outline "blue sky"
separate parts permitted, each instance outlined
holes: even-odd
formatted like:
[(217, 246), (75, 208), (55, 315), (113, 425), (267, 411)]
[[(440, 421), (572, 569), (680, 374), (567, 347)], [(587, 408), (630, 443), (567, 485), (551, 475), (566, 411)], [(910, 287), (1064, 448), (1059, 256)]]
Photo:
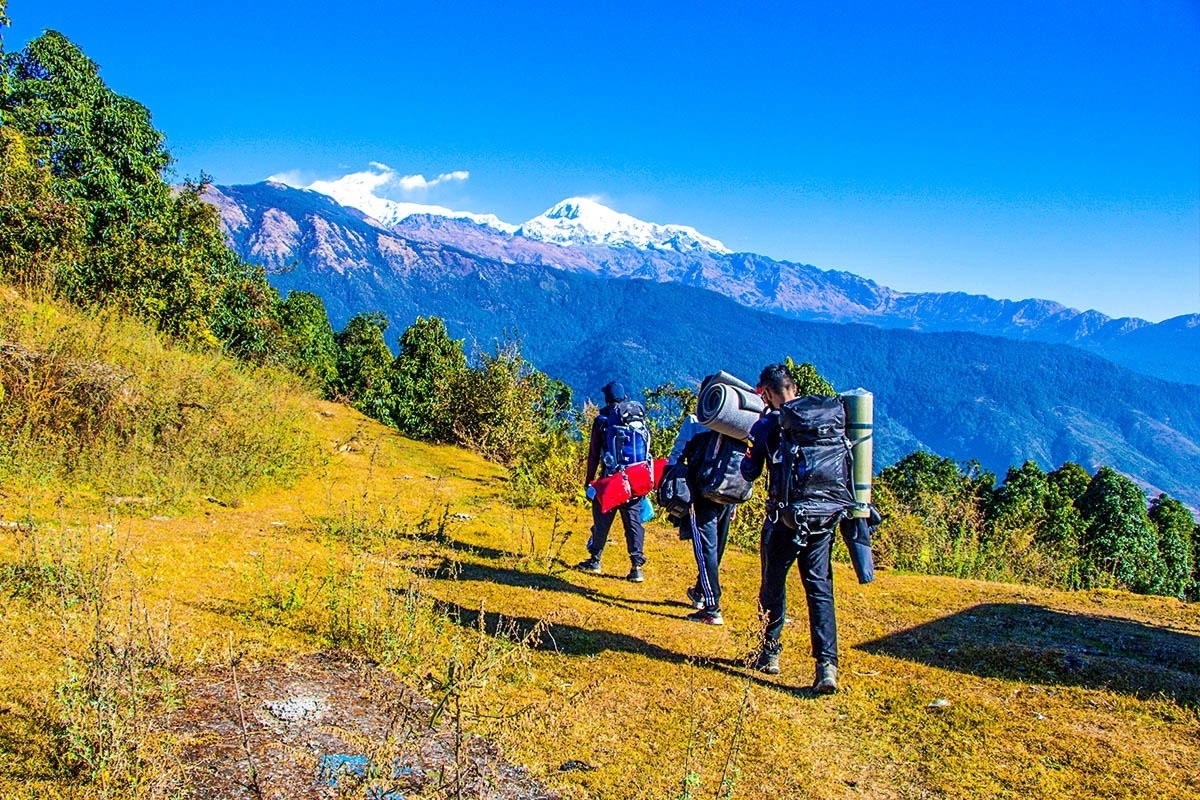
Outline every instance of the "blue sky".
[(861, 274), (901, 290), (965, 291), (1009, 298), (1043, 297), (1113, 315), (1159, 319), (1200, 311), (1200, 5), (1192, 0), (1122, 2), (722, 3), (625, 2), (621, 4), (269, 2), (214, 0), (201, 4), (10, 0), (9, 50), (48, 28), (62, 31), (98, 63), (109, 86), (148, 105), (176, 157), (179, 176), (208, 172), (220, 183), (244, 183), (286, 173), (302, 181), (336, 178), (380, 161), (405, 176), (468, 172), (470, 177), (390, 195), (524, 221), (568, 196), (588, 195), (645, 220), (690, 225), (734, 248)]

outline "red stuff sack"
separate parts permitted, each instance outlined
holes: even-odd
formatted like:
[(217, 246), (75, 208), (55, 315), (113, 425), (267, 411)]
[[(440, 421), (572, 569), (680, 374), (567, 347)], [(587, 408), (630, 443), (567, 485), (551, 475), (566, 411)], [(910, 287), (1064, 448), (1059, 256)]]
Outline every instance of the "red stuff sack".
[(661, 485), (663, 476), (665, 472), (667, 463), (667, 459), (656, 459), (653, 463), (653, 483), (655, 488)]
[(624, 471), (629, 483), (631, 497), (635, 498), (646, 496), (653, 490), (655, 483), (650, 462), (640, 462), (626, 467)]
[(596, 501), (599, 505), (602, 513), (606, 513), (628, 502), (633, 498), (629, 483), (626, 479), (624, 472), (618, 471), (612, 475), (596, 479), (590, 484), (596, 491)]

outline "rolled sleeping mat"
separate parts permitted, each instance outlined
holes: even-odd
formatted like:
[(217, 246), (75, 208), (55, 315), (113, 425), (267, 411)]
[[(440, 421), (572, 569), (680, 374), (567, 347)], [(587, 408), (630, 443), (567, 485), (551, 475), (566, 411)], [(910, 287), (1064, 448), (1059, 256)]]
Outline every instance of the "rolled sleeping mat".
[(868, 506), (871, 501), (873, 466), (873, 394), (865, 389), (860, 388), (840, 395), (846, 411), (847, 436), (852, 444), (852, 473), (853, 487), (856, 504), (851, 516), (864, 519), (869, 515)]
[(709, 381), (709, 385), (722, 384), (734, 386), (749, 392), (754, 393), (754, 387), (727, 372), (718, 370)]
[(760, 418), (765, 406), (761, 397), (751, 390), (730, 384), (713, 382), (708, 385), (698, 401), (697, 418), (702, 425), (716, 432), (743, 440), (749, 439), (751, 428)]

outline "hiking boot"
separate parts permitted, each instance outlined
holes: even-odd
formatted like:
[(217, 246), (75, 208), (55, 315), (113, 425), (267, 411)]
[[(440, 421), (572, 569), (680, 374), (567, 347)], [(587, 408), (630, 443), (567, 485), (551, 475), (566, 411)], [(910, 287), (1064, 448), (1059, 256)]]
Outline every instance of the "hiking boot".
[(779, 653), (764, 648), (759, 651), (752, 665), (753, 669), (762, 673), (772, 675), (776, 675), (780, 673)]
[(702, 592), (693, 587), (689, 587), (685, 590), (689, 601), (696, 610), (701, 610), (706, 608)]
[(819, 694), (831, 694), (837, 692), (838, 688), (837, 681), (837, 670), (835, 665), (827, 662), (817, 662), (813, 688)]
[(640, 566), (632, 566), (630, 571), (627, 575), (626, 580), (633, 583), (640, 583), (644, 581), (644, 577), (642, 569)]
[(592, 556), (577, 564), (576, 568), (581, 571), (594, 574), (602, 574), (600, 558)]
[(723, 625), (724, 623), (720, 610), (704, 608), (686, 616), (687, 621), (710, 625)]

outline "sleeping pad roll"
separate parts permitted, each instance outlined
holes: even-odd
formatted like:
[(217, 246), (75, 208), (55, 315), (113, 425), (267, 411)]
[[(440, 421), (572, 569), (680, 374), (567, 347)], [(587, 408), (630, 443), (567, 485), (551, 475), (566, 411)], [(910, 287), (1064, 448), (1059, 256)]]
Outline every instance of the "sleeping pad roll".
[(873, 453), (873, 394), (865, 389), (860, 388), (853, 391), (841, 393), (841, 398), (846, 411), (847, 435), (852, 445), (853, 486), (856, 505), (852, 512), (854, 518), (866, 518), (869, 514), (868, 507), (872, 497)]
[(717, 383), (715, 378), (705, 389), (698, 401), (697, 418), (702, 425), (716, 432), (743, 440), (749, 439), (751, 426), (759, 419), (765, 407), (762, 398), (744, 384)]

